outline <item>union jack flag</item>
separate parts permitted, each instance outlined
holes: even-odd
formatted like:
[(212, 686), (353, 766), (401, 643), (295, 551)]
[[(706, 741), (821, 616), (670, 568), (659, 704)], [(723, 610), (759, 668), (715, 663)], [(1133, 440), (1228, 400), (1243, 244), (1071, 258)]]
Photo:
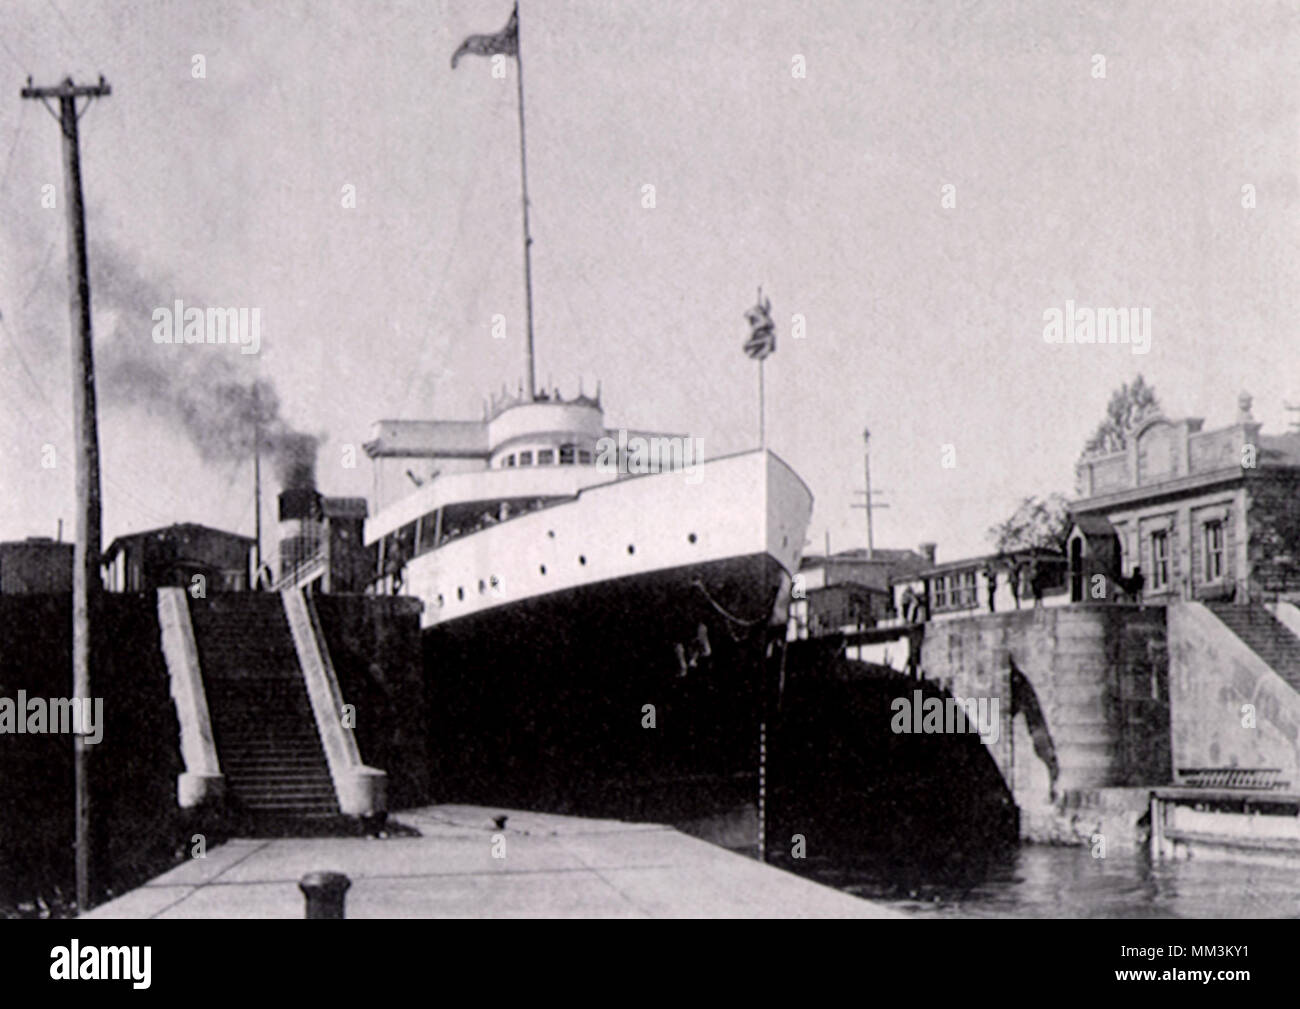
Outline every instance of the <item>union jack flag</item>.
[(516, 5), (505, 28), (494, 35), (478, 34), (468, 36), (451, 57), (451, 66), (454, 70), (462, 55), (473, 55), (488, 56), (500, 54), (514, 56), (518, 51), (518, 23)]
[(770, 313), (771, 309), (770, 300), (763, 298), (760, 287), (757, 304), (744, 314), (751, 327), (751, 335), (744, 345), (745, 354), (752, 359), (761, 361), (774, 352), (776, 347), (775, 326)]

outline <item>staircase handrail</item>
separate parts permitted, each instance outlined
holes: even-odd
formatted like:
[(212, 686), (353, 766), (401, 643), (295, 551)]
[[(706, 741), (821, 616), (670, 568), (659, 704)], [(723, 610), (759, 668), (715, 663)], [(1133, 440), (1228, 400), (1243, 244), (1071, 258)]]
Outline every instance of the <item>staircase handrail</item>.
[(301, 587), (285, 588), (280, 593), (318, 731), (327, 760), (341, 811), (346, 815), (364, 816), (382, 812), (385, 804), (385, 772), (363, 765), (353, 730), (344, 722), (342, 694), (317, 617), (311, 604)]

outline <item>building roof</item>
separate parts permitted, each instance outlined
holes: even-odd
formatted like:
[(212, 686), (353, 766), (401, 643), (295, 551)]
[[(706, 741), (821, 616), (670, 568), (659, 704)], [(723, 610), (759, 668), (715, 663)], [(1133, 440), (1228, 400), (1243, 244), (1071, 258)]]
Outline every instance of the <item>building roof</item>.
[(370, 457), (441, 457), (486, 458), (490, 453), (488, 425), (486, 421), (390, 420), (376, 421), (372, 428), (372, 439), (363, 444), (363, 448)]
[(1115, 535), (1116, 531), (1110, 521), (1104, 515), (1092, 514), (1080, 514), (1072, 517), (1072, 528), (1077, 527), (1088, 537), (1103, 537)]
[(1002, 565), (1008, 558), (1027, 559), (1035, 559), (1052, 563), (1067, 563), (1066, 557), (1060, 552), (1046, 548), (1030, 548), (1002, 553), (993, 553), (950, 561), (926, 567), (919, 571), (908, 574), (897, 574), (891, 580), (891, 584), (898, 584), (936, 575), (969, 570), (982, 570), (991, 565)]
[(807, 596), (811, 597), (815, 594), (837, 591), (850, 594), (875, 594), (887, 596), (891, 594), (889, 589), (880, 586), (868, 585), (858, 582), (846, 581), (844, 582), (834, 582), (827, 585), (816, 586), (805, 590)]
[(44, 548), (73, 549), (73, 543), (61, 540), (57, 541), (52, 538), (44, 536), (32, 536), (22, 540), (17, 540), (0, 542), (0, 551), (6, 551), (16, 549), (35, 549)]
[(914, 551), (906, 549), (879, 548), (872, 551), (872, 556), (867, 558), (865, 548), (853, 548), (826, 556), (817, 554), (806, 555), (801, 564), (802, 569), (825, 567), (828, 563), (837, 564), (856, 564), (877, 566), (891, 569), (902, 568), (918, 568), (928, 566), (930, 562), (925, 556)]
[(121, 550), (134, 543), (149, 539), (167, 539), (182, 536), (189, 532), (196, 531), (229, 539), (242, 541), (251, 547), (255, 542), (254, 538), (194, 523), (176, 523), (171, 525), (124, 535), (116, 537), (102, 556), (103, 561), (110, 560)]

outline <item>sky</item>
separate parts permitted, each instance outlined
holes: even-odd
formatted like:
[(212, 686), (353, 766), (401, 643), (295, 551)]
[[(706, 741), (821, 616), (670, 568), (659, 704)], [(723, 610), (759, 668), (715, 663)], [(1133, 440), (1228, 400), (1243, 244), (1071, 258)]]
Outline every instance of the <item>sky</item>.
[[(1132, 3), (717, 0), (708, 4), (520, 0), (539, 382), (571, 394), (600, 382), (608, 426), (688, 432), (716, 456), (758, 444), (757, 368), (741, 351), (758, 284), (771, 299), (779, 343), (766, 364), (767, 444), (798, 471), (816, 496), (809, 550), (864, 545), (862, 430), (870, 428), (877, 547), (938, 543), (940, 560), (987, 552), (987, 531), (1028, 494), (1073, 493), (1073, 467), (1112, 390), (1142, 372), (1172, 416), (1204, 416), (1208, 428), (1232, 422), (1242, 389), (1267, 433), (1283, 431), (1300, 393), (1297, 158), (1300, 154), (1300, 3), (1146, 1)], [(176, 392), (254, 375), (277, 390), (284, 425), (322, 438), (317, 480), (326, 494), (368, 494), (372, 479), (361, 446), (377, 418), (480, 418), (485, 395), (522, 380), (524, 322), (515, 65), (497, 79), (487, 58), (448, 59), (465, 35), (499, 31), (510, 13), (506, 0), (315, 0), (99, 3), (94, 0), (7, 0), (0, 48), (0, 540), (72, 529), (73, 487), (68, 299), (59, 131), (44, 107), (18, 98), (22, 84), (105, 78), (113, 89), (80, 119), (100, 406), (105, 538), (182, 520), (253, 532), (252, 466), (235, 453), (203, 452), (179, 416)], [(260, 308), (262, 350), (153, 344), (149, 313), (180, 298), (188, 305)], [(1151, 348), (1045, 343), (1044, 312), (1078, 306), (1151, 309)], [(121, 381), (121, 359), (136, 363), (172, 392)], [(506, 318), (506, 338), (492, 338), (493, 316)]]

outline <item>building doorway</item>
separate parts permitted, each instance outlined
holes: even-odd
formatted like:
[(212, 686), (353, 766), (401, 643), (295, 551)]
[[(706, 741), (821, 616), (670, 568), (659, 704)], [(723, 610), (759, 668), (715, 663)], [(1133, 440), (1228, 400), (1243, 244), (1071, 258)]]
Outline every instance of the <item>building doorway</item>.
[(1070, 543), (1069, 563), (1070, 573), (1070, 597), (1072, 603), (1082, 603), (1084, 596), (1084, 582), (1082, 536), (1076, 536)]

